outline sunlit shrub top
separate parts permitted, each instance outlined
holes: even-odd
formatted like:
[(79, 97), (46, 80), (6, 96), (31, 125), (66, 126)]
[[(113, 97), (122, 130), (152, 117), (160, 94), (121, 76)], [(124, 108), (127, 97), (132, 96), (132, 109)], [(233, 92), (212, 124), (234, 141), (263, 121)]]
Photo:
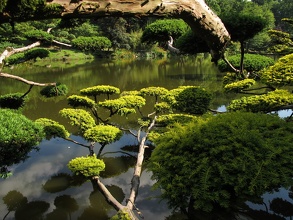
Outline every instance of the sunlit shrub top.
[(266, 84), (277, 87), (288, 85), (293, 85), (293, 54), (291, 54), (283, 57), (278, 60), (274, 65), (267, 68), (260, 72), (261, 81), (265, 83)]
[(281, 107), (293, 104), (293, 94), (291, 93), (287, 90), (278, 90), (262, 95), (255, 95), (251, 96), (243, 97), (239, 99), (232, 100), (230, 104), (227, 108), (230, 111), (239, 111), (260, 112), (269, 112), (279, 110)]
[(97, 159), (95, 155), (94, 156), (80, 157), (75, 158), (70, 161), (69, 162), (67, 165), (70, 170), (75, 174), (78, 175), (82, 175), (86, 177), (89, 177), (98, 176), (102, 170), (103, 171), (105, 168), (105, 162), (104, 164), (103, 160)]
[(109, 125), (97, 125), (87, 130), (86, 131), (84, 134), (85, 139), (91, 141), (99, 143), (102, 145), (105, 145), (113, 142), (119, 139), (122, 135), (122, 133), (119, 128)]

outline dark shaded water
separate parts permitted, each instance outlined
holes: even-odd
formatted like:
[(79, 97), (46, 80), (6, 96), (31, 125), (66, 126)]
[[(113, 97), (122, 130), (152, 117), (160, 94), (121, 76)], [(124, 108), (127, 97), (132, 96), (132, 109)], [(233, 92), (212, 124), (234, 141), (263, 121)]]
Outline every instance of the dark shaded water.
[[(55, 139), (43, 140), (39, 146), (40, 151), (32, 151), (26, 161), (9, 167), (13, 174), (10, 178), (0, 181), (0, 198), (5, 197), (10, 191), (14, 192), (10, 199), (18, 197), (24, 198), (27, 202), (26, 211), (35, 212), (37, 216), (42, 216), (46, 219), (102, 219), (106, 219), (116, 212), (107, 203), (103, 197), (89, 181), (74, 178), (66, 166), (69, 160), (78, 156), (84, 156), (88, 154), (87, 149), (55, 137)], [(65, 83), (70, 90), (68, 95), (77, 94), (80, 89), (97, 85), (112, 85), (118, 87), (121, 91), (130, 90), (138, 90), (144, 87), (153, 86), (160, 86), (170, 89), (183, 85), (199, 85), (212, 92), (214, 98), (210, 108), (221, 109), (234, 97), (223, 94), (221, 85), (222, 75), (212, 63), (208, 57), (199, 56), (194, 58), (151, 60), (137, 60), (133, 61), (123, 60), (115, 62), (101, 60), (78, 65), (74, 65), (74, 61), (56, 65), (60, 67), (53, 67), (56, 63), (42, 64), (38, 67), (25, 64), (4, 70), (6, 72), (21, 76), (29, 80), (40, 82), (50, 82), (55, 81)], [(107, 146), (103, 151), (102, 156), (106, 164), (106, 170), (101, 176), (102, 181), (117, 198), (124, 203), (129, 194), (133, 168), (135, 161), (132, 157), (120, 152), (122, 147), (128, 145), (135, 145), (136, 141), (132, 136), (125, 134), (119, 141)], [(39, 95), (40, 88), (35, 87), (30, 94), (30, 101), (25, 107), (23, 113), (29, 118), (34, 120), (41, 117), (51, 118), (64, 124), (72, 133), (71, 138), (86, 143), (83, 139), (76, 135), (76, 131), (68, 125), (66, 120), (60, 117), (58, 113), (60, 109), (67, 107), (66, 96), (47, 100)], [(139, 194), (136, 201), (136, 205), (144, 215), (145, 219), (152, 219), (161, 220), (172, 214), (168, 207), (156, 197), (161, 193), (150, 189), (153, 184), (151, 173), (144, 169), (141, 179)], [(29, 86), (19, 82), (7, 79), (0, 79), (0, 95), (13, 92), (25, 92)], [(276, 196), (284, 198), (292, 203), (287, 190), (282, 190), (276, 194), (266, 194), (264, 199), (267, 203)], [(129, 120), (116, 118), (118, 123), (132, 128), (136, 117), (130, 117)], [(1, 198), (0, 203), (0, 215), (1, 219), (10, 211)], [(7, 215), (6, 219), (14, 219), (14, 208), (10, 207), (11, 212)], [(250, 205), (255, 208), (265, 210), (265, 205)], [(67, 207), (60, 206), (60, 201), (66, 201)], [(18, 219), (27, 219), (24, 212)], [(146, 107), (144, 111), (151, 112), (151, 107)], [(96, 149), (100, 149), (97, 144)]]

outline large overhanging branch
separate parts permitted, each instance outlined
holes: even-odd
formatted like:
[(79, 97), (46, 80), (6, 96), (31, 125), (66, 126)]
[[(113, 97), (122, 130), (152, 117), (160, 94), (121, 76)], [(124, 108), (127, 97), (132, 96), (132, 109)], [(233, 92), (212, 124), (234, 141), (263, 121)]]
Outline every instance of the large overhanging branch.
[[(227, 43), (230, 39), (230, 36), (221, 20), (206, 4), (204, 0), (85, 0), (81, 1), (63, 0), (51, 0), (46, 4), (58, 4), (62, 6), (63, 10), (59, 14), (56, 10), (49, 18), (56, 18), (99, 17), (113, 16), (126, 17), (145, 17), (150, 16), (174, 18), (181, 18), (189, 25), (196, 35), (204, 40), (210, 48), (212, 56), (215, 61), (221, 58)], [(0, 14), (2, 22), (11, 20), (11, 15), (7, 14)], [(30, 19), (44, 19), (49, 17), (33, 17)], [(23, 20), (23, 18), (19, 18), (19, 22)], [(16, 17), (14, 21), (18, 21)]]

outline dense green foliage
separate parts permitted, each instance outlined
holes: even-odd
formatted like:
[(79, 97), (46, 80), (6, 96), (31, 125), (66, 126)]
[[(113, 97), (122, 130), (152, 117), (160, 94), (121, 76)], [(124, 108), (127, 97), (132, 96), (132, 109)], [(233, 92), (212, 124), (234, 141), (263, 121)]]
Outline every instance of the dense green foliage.
[(40, 30), (31, 30), (24, 33), (24, 34), (26, 38), (36, 41), (40, 41), (38, 40), (50, 42), (53, 40), (53, 36), (50, 34), (44, 31)]
[(77, 126), (83, 134), (87, 129), (89, 129), (95, 126), (95, 121), (92, 117), (90, 113), (85, 110), (81, 109), (62, 109), (60, 112), (61, 116), (62, 116), (70, 120), (70, 124), (74, 126)]
[(97, 51), (110, 48), (112, 45), (111, 46), (111, 41), (106, 37), (83, 37), (81, 36), (73, 40), (72, 41), (73, 48), (74, 47), (84, 51)]
[(104, 164), (103, 160), (97, 159), (96, 156), (89, 156), (85, 157), (79, 157), (75, 158), (70, 161), (69, 162), (67, 166), (74, 174), (78, 175), (82, 175), (86, 177), (88, 177), (99, 176), (100, 172), (104, 170), (105, 168), (105, 162)]
[(0, 178), (6, 178), (13, 174), (8, 170), (8, 166), (19, 163), (26, 160), (29, 156), (27, 155), (33, 150), (38, 150), (37, 146), (42, 139), (43, 139), (45, 135), (41, 126), (35, 123), (27, 118), (21, 114), (9, 109), (0, 109)]
[[(270, 66), (274, 64), (275, 60), (271, 58), (266, 56), (255, 54), (245, 54), (244, 59), (244, 69), (249, 72), (253, 72), (262, 70), (262, 69)], [(241, 56), (239, 55), (233, 55), (228, 57), (230, 63), (236, 68), (240, 68), (240, 62)], [(230, 67), (222, 60), (221, 59), (218, 63), (218, 67), (222, 72), (231, 71)]]
[(87, 97), (76, 95), (72, 95), (67, 98), (68, 104), (74, 108), (80, 107), (93, 108), (95, 107), (96, 103), (91, 99)]
[(80, 90), (81, 95), (92, 96), (96, 99), (94, 100), (97, 101), (97, 96), (103, 94), (109, 95), (118, 94), (120, 93), (120, 89), (116, 87), (108, 85), (100, 85), (96, 86), (90, 87)]
[(210, 211), (219, 206), (226, 208), (237, 204), (246, 202), (250, 197), (259, 198), (263, 193), (277, 188), (281, 185), (286, 186), (292, 184), (292, 153), (293, 143), (292, 126), (278, 117), (264, 114), (244, 113), (228, 113), (211, 117), (206, 120), (199, 119), (185, 126), (176, 124), (167, 132), (155, 140), (156, 147), (151, 156), (149, 167), (153, 173), (153, 178), (157, 181), (156, 186), (162, 189), (162, 197), (167, 200), (171, 207), (179, 207), (183, 209), (198, 209)]
[(49, 50), (42, 48), (35, 48), (31, 50), (25, 52), (19, 53), (14, 54), (4, 61), (8, 64), (10, 65), (19, 63), (30, 60), (38, 58), (44, 58), (49, 56)]
[(156, 98), (156, 100), (163, 95), (165, 95), (169, 92), (168, 91), (166, 88), (160, 87), (149, 87), (145, 88), (142, 88), (139, 92), (140, 95), (144, 96), (148, 95), (149, 96), (155, 96)]
[(212, 98), (210, 93), (208, 92), (203, 88), (195, 86), (181, 86), (181, 87), (171, 90), (164, 96), (161, 98), (165, 101), (175, 110), (187, 113), (194, 114), (204, 114), (208, 109), (210, 102)]
[(64, 126), (59, 124), (58, 122), (45, 118), (40, 118), (35, 121), (35, 122), (40, 125), (43, 126), (44, 131), (48, 140), (53, 137), (58, 137), (65, 138), (65, 139), (69, 137), (70, 134), (69, 133), (65, 128)]
[(24, 116), (19, 113), (6, 109), (0, 109), (0, 139), (1, 151), (3, 151), (3, 155), (2, 153), (0, 154), (4, 156), (4, 149), (10, 151), (17, 153), (22, 151), (20, 150), (37, 145), (42, 139), (44, 136), (44, 134), (41, 126), (28, 119)]
[(182, 52), (180, 53), (193, 54), (200, 53), (209, 51), (209, 47), (208, 47), (206, 42), (202, 39), (197, 36), (196, 35), (192, 30), (189, 30), (186, 32), (177, 39), (175, 43), (176, 48), (177, 48)]
[(59, 83), (57, 83), (56, 86), (47, 86), (43, 88), (40, 92), (40, 94), (46, 97), (65, 96), (68, 92), (68, 88), (65, 84)]
[(227, 83), (224, 87), (224, 91), (227, 92), (240, 92), (251, 87), (251, 86), (255, 84), (255, 80), (253, 79), (245, 79), (243, 80), (238, 81), (228, 84)]
[(164, 19), (160, 20), (157, 20), (151, 24), (147, 25), (143, 32), (142, 39), (140, 39), (144, 42), (154, 43), (157, 42), (166, 42), (169, 40), (169, 36), (171, 36), (175, 39), (176, 39), (182, 35), (188, 30), (188, 26), (187, 25), (183, 20), (179, 19)]
[(293, 94), (287, 90), (276, 90), (274, 91), (266, 93), (268, 94), (261, 95), (245, 96), (239, 99), (232, 100), (228, 107), (229, 112), (230, 111), (240, 111), (259, 112), (263, 112), (267, 113), (268, 112), (280, 110), (285, 107), (289, 105), (292, 105), (293, 101)]
[(293, 84), (293, 54), (290, 54), (280, 58), (274, 65), (269, 67), (265, 69), (259, 73), (260, 75), (261, 81), (266, 84), (275, 87), (288, 86), (292, 86)]
[(18, 109), (24, 106), (26, 100), (26, 96), (25, 98), (22, 93), (11, 93), (9, 94), (8, 94), (0, 96), (0, 107), (3, 108)]
[[(16, 18), (21, 19), (19, 18), (26, 19), (32, 17), (45, 6), (45, 0), (6, 0), (8, 1), (3, 1), (0, 3), (4, 3), (2, 11), (8, 13), (12, 18)], [(6, 6), (5, 4), (6, 2)]]
[(289, 53), (293, 51), (293, 40), (290, 34), (282, 31), (276, 30), (269, 30), (268, 33), (271, 39), (269, 51), (273, 52), (274, 53), (278, 53), (285, 54)]
[(110, 218), (112, 219), (109, 220), (131, 220), (131, 219), (128, 214), (128, 213), (121, 210), (118, 212), (117, 213), (117, 214)]
[(116, 141), (117, 140), (119, 140), (122, 135), (122, 133), (119, 128), (109, 125), (97, 125), (85, 131), (84, 136), (85, 139), (89, 141), (100, 143), (103, 146)]

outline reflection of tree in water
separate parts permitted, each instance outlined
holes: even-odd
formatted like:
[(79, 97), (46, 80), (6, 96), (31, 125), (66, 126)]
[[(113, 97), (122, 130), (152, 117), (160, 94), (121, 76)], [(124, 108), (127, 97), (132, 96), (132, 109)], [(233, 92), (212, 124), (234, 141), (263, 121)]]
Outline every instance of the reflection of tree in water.
[(60, 192), (65, 190), (70, 187), (72, 180), (72, 178), (69, 174), (65, 173), (60, 173), (55, 175), (54, 175), (48, 180), (46, 182), (43, 186), (43, 188), (46, 192), (53, 193)]
[(20, 208), (24, 206), (28, 202), (26, 197), (25, 197), (19, 192), (15, 190), (11, 191), (10, 191), (2, 198), (4, 203), (5, 204), (6, 204), (8, 212), (4, 217), (3, 220), (8, 216), (10, 212), (15, 211)]
[(70, 196), (68, 195), (60, 195), (62, 196), (57, 196), (54, 201), (54, 205), (57, 207), (51, 213), (47, 214), (47, 220), (52, 219), (67, 219), (67, 217), (68, 215), (70, 220), (71, 218), (71, 213), (76, 211), (77, 209), (78, 211), (78, 206), (76, 200)]
[(15, 219), (18, 220), (37, 220), (42, 219), (44, 218), (44, 214), (49, 208), (50, 204), (44, 201), (32, 201), (18, 208), (15, 212)]
[(128, 171), (129, 168), (134, 167), (136, 162), (136, 158), (135, 157), (125, 156), (120, 156), (122, 157), (107, 158), (103, 158), (103, 160), (106, 165), (105, 171), (100, 173), (100, 176), (103, 178), (108, 178), (112, 177), (117, 176)]
[(285, 217), (289, 217), (293, 216), (293, 204), (287, 201), (282, 199), (283, 198), (274, 198), (270, 203), (270, 210), (271, 210), (275, 213)]
[[(113, 209), (113, 208), (105, 199), (105, 198), (101, 192), (99, 191), (97, 186), (93, 182), (94, 190), (90, 195), (89, 198), (90, 202), (90, 206), (86, 208), (78, 219), (79, 220), (94, 220), (98, 219), (101, 220), (105, 220), (109, 219), (108, 212), (108, 211)], [(120, 187), (113, 185), (109, 186), (107, 186), (107, 189), (112, 193), (110, 194), (114, 195), (117, 200), (117, 201), (122, 202), (125, 196), (124, 192), (123, 191)]]

